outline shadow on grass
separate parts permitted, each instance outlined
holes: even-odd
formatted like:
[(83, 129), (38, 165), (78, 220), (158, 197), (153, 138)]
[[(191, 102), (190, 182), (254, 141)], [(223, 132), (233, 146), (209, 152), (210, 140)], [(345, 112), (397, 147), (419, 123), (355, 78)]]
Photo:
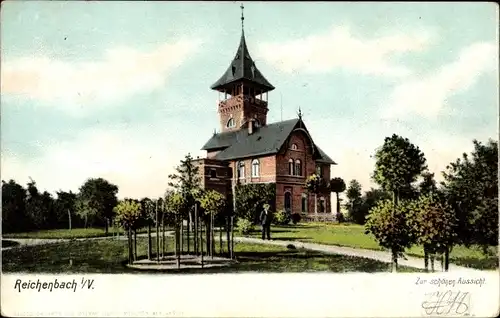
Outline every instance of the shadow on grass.
[(482, 270), (498, 269), (499, 265), (499, 259), (494, 256), (486, 256), (486, 257), (479, 259), (475, 257), (455, 257), (452, 259), (450, 261), (457, 265), (466, 267), (470, 267)]

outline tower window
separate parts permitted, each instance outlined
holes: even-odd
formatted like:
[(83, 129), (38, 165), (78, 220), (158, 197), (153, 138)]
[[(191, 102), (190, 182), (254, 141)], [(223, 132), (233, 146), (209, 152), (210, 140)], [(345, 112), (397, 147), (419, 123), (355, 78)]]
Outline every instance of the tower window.
[(210, 169), (210, 177), (212, 178), (216, 178), (217, 176), (217, 174), (216, 169), (212, 169), (214, 168)]
[(294, 150), (298, 150), (298, 148), (297, 144), (293, 143), (291, 146), (291, 149)]
[(288, 167), (289, 175), (293, 175), (294, 173), (293, 174), (294, 170), (294, 163), (293, 159), (289, 159), (288, 163)]
[(259, 177), (260, 173), (260, 165), (259, 160), (255, 159), (252, 162), (252, 177)]
[(243, 161), (240, 161), (238, 164), (238, 171), (237, 169), (238, 178), (245, 178), (245, 165)]
[(226, 123), (227, 128), (231, 128), (235, 127), (235, 122), (234, 118), (230, 118), (227, 123), (227, 125)]
[(295, 169), (294, 174), (297, 176), (302, 176), (302, 165), (300, 160), (296, 160), (295, 163)]

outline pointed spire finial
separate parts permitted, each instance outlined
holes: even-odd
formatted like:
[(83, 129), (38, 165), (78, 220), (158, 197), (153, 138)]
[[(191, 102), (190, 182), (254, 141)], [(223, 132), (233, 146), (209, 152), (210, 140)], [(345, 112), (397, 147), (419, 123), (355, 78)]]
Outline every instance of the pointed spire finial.
[(300, 107), (299, 105), (298, 114), (298, 118), (301, 119), (302, 119), (302, 112)]
[(241, 17), (242, 31), (244, 28), (244, 7), (242, 2), (240, 6), (241, 10)]

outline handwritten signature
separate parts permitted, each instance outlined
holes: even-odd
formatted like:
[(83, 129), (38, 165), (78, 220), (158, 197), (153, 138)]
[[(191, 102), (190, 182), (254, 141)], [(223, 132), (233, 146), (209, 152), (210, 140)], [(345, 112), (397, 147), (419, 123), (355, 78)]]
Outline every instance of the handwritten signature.
[(465, 316), (469, 315), (470, 305), (470, 294), (467, 292), (453, 292), (452, 290), (448, 290), (443, 292), (435, 292), (426, 294), (426, 298), (422, 304), (422, 307), (427, 315), (436, 315), (440, 316), (449, 315), (461, 315)]

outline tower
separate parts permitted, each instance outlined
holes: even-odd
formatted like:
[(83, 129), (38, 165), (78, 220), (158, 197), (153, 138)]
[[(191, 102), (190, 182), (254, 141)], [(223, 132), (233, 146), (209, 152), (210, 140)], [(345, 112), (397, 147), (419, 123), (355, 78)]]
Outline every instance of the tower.
[(262, 126), (267, 124), (268, 101), (268, 92), (273, 90), (274, 86), (270, 84), (257, 68), (249, 53), (246, 43), (243, 23), (244, 19), (243, 12), (244, 7), (241, 5), (242, 13), (241, 19), (242, 23), (242, 33), (239, 46), (235, 56), (230, 65), (226, 71), (219, 80), (212, 85), (211, 89), (218, 91), (219, 95), (223, 94), (223, 98), (219, 98), (218, 107), (221, 128), (221, 132), (237, 130), (250, 125), (257, 127)]

